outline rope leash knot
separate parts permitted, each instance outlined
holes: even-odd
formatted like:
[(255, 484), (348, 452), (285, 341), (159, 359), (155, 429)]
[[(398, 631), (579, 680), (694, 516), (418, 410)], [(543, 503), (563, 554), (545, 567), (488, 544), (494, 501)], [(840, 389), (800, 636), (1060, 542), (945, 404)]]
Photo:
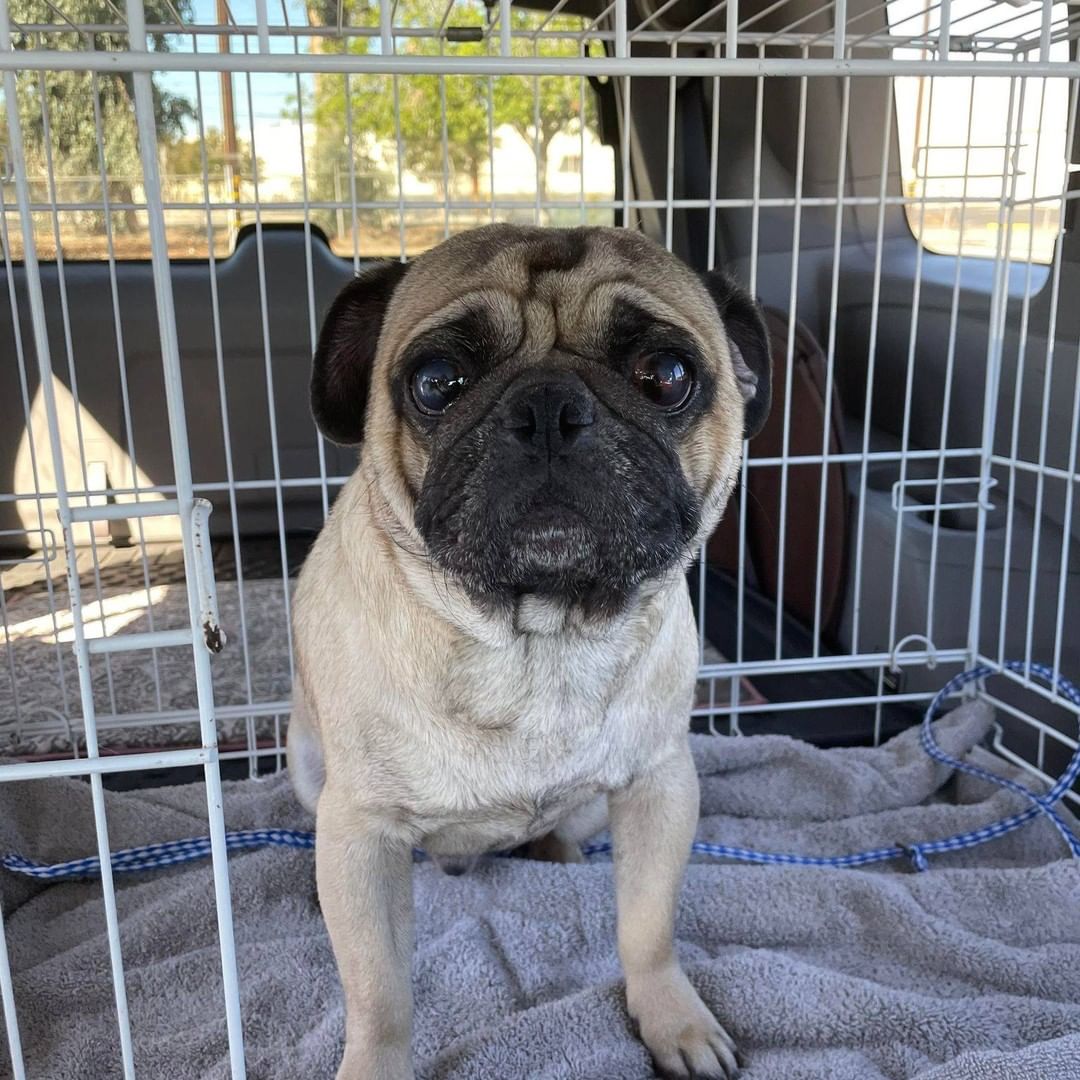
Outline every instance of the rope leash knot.
[(929, 869), (929, 865), (922, 848), (918, 843), (913, 845), (901, 846), (905, 854), (911, 861), (916, 872), (922, 872)]
[[(973, 847), (1007, 834), (1041, 816), (1047, 818), (1062, 836), (1073, 856), (1080, 859), (1080, 840), (1055, 808), (1080, 775), (1080, 746), (1075, 750), (1064, 772), (1046, 793), (1041, 794), (1018, 782), (947, 754), (937, 743), (932, 724), (943, 703), (966, 685), (1000, 673), (1000, 669), (985, 665), (957, 674), (936, 694), (923, 715), (919, 744), (930, 757), (956, 771), (965, 772), (1017, 794), (1031, 804), (1028, 808), (986, 825), (948, 837), (831, 856), (818, 856), (766, 851), (708, 842), (693, 842), (691, 849), (693, 854), (759, 864), (849, 868), (907, 858), (917, 873), (929, 870), (928, 856)], [(212, 852), (209, 835), (138, 846), (111, 853), (113, 873), (129, 873), (158, 869), (209, 857)], [(99, 877), (101, 860), (95, 856), (53, 864), (38, 863), (14, 852), (0, 858), (0, 865), (11, 872), (46, 881)], [(229, 831), (224, 835), (229, 852), (271, 846), (314, 849), (315, 833), (299, 830), (267, 828)], [(1080, 709), (1080, 690), (1060, 674), (1041, 664), (1016, 661), (1003, 664), (1002, 669), (1035, 675)], [(611, 843), (598, 843), (584, 848), (587, 856), (611, 853)]]

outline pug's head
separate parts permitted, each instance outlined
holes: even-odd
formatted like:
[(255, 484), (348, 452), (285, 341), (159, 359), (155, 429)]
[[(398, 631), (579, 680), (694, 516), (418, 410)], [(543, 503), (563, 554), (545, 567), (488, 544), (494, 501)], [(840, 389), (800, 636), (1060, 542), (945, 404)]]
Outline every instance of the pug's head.
[(743, 440), (757, 433), (768, 412), (771, 376), (766, 329), (755, 301), (720, 271), (699, 276), (661, 247), (632, 231), (605, 228), (547, 229), (494, 225), (456, 236), (410, 263), (384, 262), (369, 267), (340, 293), (326, 317), (314, 359), (311, 402), (318, 426), (335, 443), (362, 445), (362, 466), (379, 486), (395, 521), (436, 565), (481, 605), (511, 604), (527, 593), (603, 616), (623, 609), (643, 584), (684, 564), (716, 524), (736, 479)]

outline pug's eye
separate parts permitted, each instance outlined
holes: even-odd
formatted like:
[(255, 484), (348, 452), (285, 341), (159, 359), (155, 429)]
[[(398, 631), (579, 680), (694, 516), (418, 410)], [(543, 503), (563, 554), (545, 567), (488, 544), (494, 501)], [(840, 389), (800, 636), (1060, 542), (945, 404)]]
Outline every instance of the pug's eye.
[(635, 359), (631, 374), (632, 381), (650, 402), (661, 408), (673, 410), (685, 404), (691, 393), (693, 381), (689, 365), (678, 355), (668, 352), (643, 353)]
[(436, 416), (441, 414), (457, 399), (468, 381), (461, 369), (451, 360), (441, 358), (429, 361), (417, 369), (413, 374), (411, 388), (413, 399), (420, 411), (429, 416)]

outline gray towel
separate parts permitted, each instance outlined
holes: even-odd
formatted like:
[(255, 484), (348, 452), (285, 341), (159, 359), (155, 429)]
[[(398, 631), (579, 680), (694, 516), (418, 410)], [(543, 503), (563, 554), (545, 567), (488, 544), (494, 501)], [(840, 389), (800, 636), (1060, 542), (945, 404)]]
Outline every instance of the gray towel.
[[(693, 983), (735, 1037), (747, 1058), (744, 1080), (1076, 1080), (1080, 1075), (1080, 871), (1051, 825), (1041, 820), (978, 849), (934, 857), (926, 874), (899, 863), (861, 870), (739, 865), (698, 859), (689, 869), (678, 916), (678, 948)], [(415, 1050), (421, 1079), (651, 1078), (649, 1057), (630, 1031), (615, 948), (610, 865), (605, 858), (570, 867), (492, 858), (467, 877), (448, 878), (428, 863), (416, 865)], [(829, 854), (945, 836), (1018, 810), (1018, 798), (930, 762), (911, 730), (881, 748), (821, 751), (787, 738), (693, 739), (702, 785), (701, 839), (793, 852)], [(342, 1039), (342, 1005), (331, 953), (316, 903), (312, 853), (271, 847), (230, 857), (249, 1077), (332, 1078)], [(120, 878), (118, 900), (138, 1075), (156, 1080), (226, 1077), (228, 1070), (211, 876), (207, 862)], [(16, 1000), (30, 1077), (99, 1080), (121, 1073), (100, 893), (97, 883), (39, 884), (0, 871)], [(78, 781), (0, 784), (0, 848), (53, 862), (95, 852), (88, 786)], [(107, 796), (113, 848), (206, 833), (203, 788), (191, 786)], [(226, 785), (228, 827), (312, 827), (281, 777)], [(938, 723), (945, 749), (1008, 769), (979, 747), (992, 719), (984, 706), (965, 706)]]

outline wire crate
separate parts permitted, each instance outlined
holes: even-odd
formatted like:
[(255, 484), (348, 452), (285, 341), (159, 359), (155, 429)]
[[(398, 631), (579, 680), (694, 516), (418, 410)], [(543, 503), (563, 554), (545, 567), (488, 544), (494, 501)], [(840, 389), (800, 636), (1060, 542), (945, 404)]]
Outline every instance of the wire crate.
[[(92, 784), (124, 1076), (135, 1072), (102, 791), (130, 774), (195, 767), (205, 775), (233, 1077), (244, 1073), (221, 798), (221, 771), (282, 768), (292, 669), (289, 614), (292, 579), (353, 462), (318, 435), (306, 407), (306, 378), (320, 318), (335, 290), (370, 257), (408, 257), (463, 229), (498, 219), (550, 225), (602, 224), (642, 229), (702, 270), (726, 263), (769, 308), (778, 368), (772, 434), (749, 448), (738, 498), (690, 577), (702, 648), (693, 724), (702, 731), (790, 731), (823, 741), (878, 740), (913, 722), (941, 684), (964, 667), (1024, 660), (988, 697), (1000, 711), (996, 750), (1047, 777), (1075, 750), (1076, 706), (1030, 677), (1033, 662), (1080, 674), (1080, 522), (1074, 517), (1080, 428), (1080, 142), (1077, 137), (1080, 5), (969, 0), (553, 0), (542, 10), (499, 0), (316, 0), (0, 0), (0, 243), (5, 300), (0, 301), (0, 601), (6, 653), (0, 683), (0, 781), (80, 775)], [(0, 949), (0, 984), (14, 1075), (24, 1076), (10, 970)]]

